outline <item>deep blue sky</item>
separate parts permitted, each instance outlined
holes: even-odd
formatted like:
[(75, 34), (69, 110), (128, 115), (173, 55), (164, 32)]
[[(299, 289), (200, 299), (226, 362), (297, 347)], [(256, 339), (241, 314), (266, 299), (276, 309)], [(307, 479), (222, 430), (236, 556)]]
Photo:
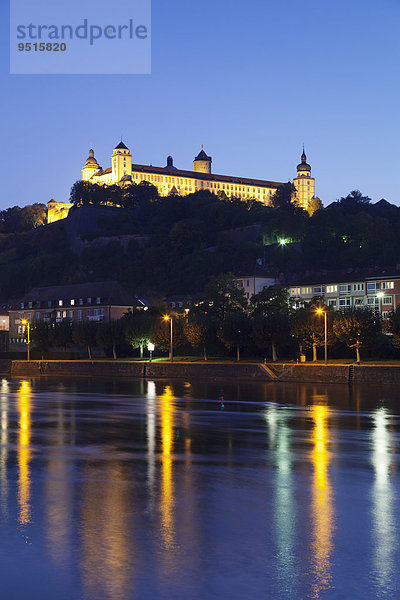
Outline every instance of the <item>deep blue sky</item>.
[(284, 181), (294, 177), (303, 141), (316, 181), (316, 193), (326, 205), (356, 187), (376, 201), (383, 197), (400, 205), (398, 185), (400, 146), (399, 108), (400, 104), (400, 0), (249, 0), (243, 3), (219, 0), (204, 0), (200, 2), (152, 0), (152, 76), (24, 76), (8, 74), (8, 11), (5, 0), (1, 0), (1, 152), (2, 194), (0, 208), (50, 200), (67, 201), (72, 183), (80, 177), (81, 168), (92, 144), (99, 162), (104, 168), (110, 166), (110, 155), (121, 134), (133, 153), (134, 162), (164, 166), (167, 154), (173, 154), (176, 167), (189, 168), (202, 143), (213, 159), (213, 172)]

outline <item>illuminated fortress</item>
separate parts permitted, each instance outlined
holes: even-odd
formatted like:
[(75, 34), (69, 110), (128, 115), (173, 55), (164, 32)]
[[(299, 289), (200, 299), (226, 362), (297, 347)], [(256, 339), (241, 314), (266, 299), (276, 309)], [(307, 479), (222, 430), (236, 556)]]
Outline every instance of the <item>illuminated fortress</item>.
[[(213, 174), (211, 169), (212, 158), (202, 149), (193, 162), (193, 171), (177, 169), (174, 165), (172, 156), (168, 156), (166, 167), (158, 167), (132, 163), (132, 154), (121, 138), (121, 142), (114, 148), (111, 158), (111, 167), (104, 169), (99, 165), (94, 155), (93, 149), (89, 149), (89, 155), (82, 169), (82, 180), (102, 185), (138, 183), (146, 181), (157, 187), (160, 196), (166, 196), (170, 194), (185, 195), (202, 190), (207, 190), (216, 194), (224, 194), (228, 197), (236, 197), (244, 200), (253, 198), (269, 206), (272, 197), (278, 188), (286, 184), (282, 182)], [(304, 147), (300, 163), (297, 167), (297, 175), (293, 180), (294, 187), (293, 200), (302, 208), (309, 211), (311, 201), (315, 194), (315, 180), (311, 175), (311, 166), (307, 163)], [(48, 223), (67, 216), (70, 204), (56, 203), (53, 199), (49, 202), (48, 217)]]

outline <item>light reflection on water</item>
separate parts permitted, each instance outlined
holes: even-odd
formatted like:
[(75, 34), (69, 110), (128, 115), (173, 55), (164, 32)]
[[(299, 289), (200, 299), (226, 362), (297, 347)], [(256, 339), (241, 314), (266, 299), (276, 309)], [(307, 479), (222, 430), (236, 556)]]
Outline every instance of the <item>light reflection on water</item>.
[(331, 557), (333, 549), (333, 539), (334, 515), (331, 486), (329, 480), (329, 452), (328, 448), (329, 436), (328, 420), (330, 411), (326, 405), (314, 405), (310, 409), (314, 425), (312, 435), (314, 446), (311, 459), (314, 469), (314, 478), (312, 488), (312, 502), (311, 506), (312, 520), (312, 563), (311, 598), (320, 599), (324, 591), (331, 587), (332, 579), (332, 570)]
[[(351, 388), (343, 386), (252, 384), (224, 385), (224, 408), (219, 400), (221, 384), (171, 382), (3, 380), (0, 385), (0, 498), (2, 519), (0, 525), (0, 571), (4, 597), (77, 600), (118, 600), (172, 598), (198, 599), (264, 597), (301, 600), (394, 598), (400, 583), (397, 567), (399, 560), (398, 510), (399, 424), (396, 389), (385, 388), (385, 401), (380, 401), (379, 388)], [(18, 581), (18, 593), (8, 557), (16, 565), (23, 562), (25, 577)]]

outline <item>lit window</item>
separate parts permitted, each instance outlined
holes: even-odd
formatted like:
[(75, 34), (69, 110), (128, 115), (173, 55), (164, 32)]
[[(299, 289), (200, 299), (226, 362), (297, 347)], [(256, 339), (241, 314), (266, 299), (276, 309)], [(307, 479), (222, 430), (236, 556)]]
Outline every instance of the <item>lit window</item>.
[(101, 304), (101, 297), (97, 297), (96, 300), (96, 304)]
[(83, 305), (83, 298), (79, 298), (79, 305)]
[(73, 299), (70, 300), (70, 305), (73, 306), (75, 305), (75, 300)]
[(59, 300), (58, 303), (59, 306), (63, 306), (63, 300)]

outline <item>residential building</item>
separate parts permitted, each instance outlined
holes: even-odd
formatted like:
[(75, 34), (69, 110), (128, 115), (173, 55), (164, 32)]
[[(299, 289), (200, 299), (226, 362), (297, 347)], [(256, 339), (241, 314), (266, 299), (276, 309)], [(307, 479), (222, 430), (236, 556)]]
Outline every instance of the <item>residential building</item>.
[(400, 273), (397, 269), (393, 271), (364, 269), (355, 271), (351, 270), (347, 272), (333, 272), (310, 276), (291, 283), (289, 287), (289, 295), (295, 307), (299, 307), (317, 297), (321, 297), (326, 305), (337, 310), (345, 310), (366, 307), (380, 314), (383, 319), (387, 318), (389, 313), (400, 305)]
[(237, 275), (236, 279), (238, 287), (243, 290), (248, 301), (249, 302), (254, 295), (259, 293), (264, 289), (276, 284), (279, 283), (263, 266), (257, 264), (254, 268), (246, 272)]
[(43, 321), (49, 323), (60, 323), (65, 321), (75, 323), (86, 321), (102, 322), (121, 318), (130, 308), (147, 309), (146, 305), (140, 300), (129, 293), (116, 281), (109, 281), (105, 282), (98, 282), (34, 288), (12, 306), (9, 312), (10, 322), (10, 328), (9, 333), (10, 343), (20, 345), (26, 338), (26, 326), (21, 321), (26, 320), (30, 323), (37, 321)]

